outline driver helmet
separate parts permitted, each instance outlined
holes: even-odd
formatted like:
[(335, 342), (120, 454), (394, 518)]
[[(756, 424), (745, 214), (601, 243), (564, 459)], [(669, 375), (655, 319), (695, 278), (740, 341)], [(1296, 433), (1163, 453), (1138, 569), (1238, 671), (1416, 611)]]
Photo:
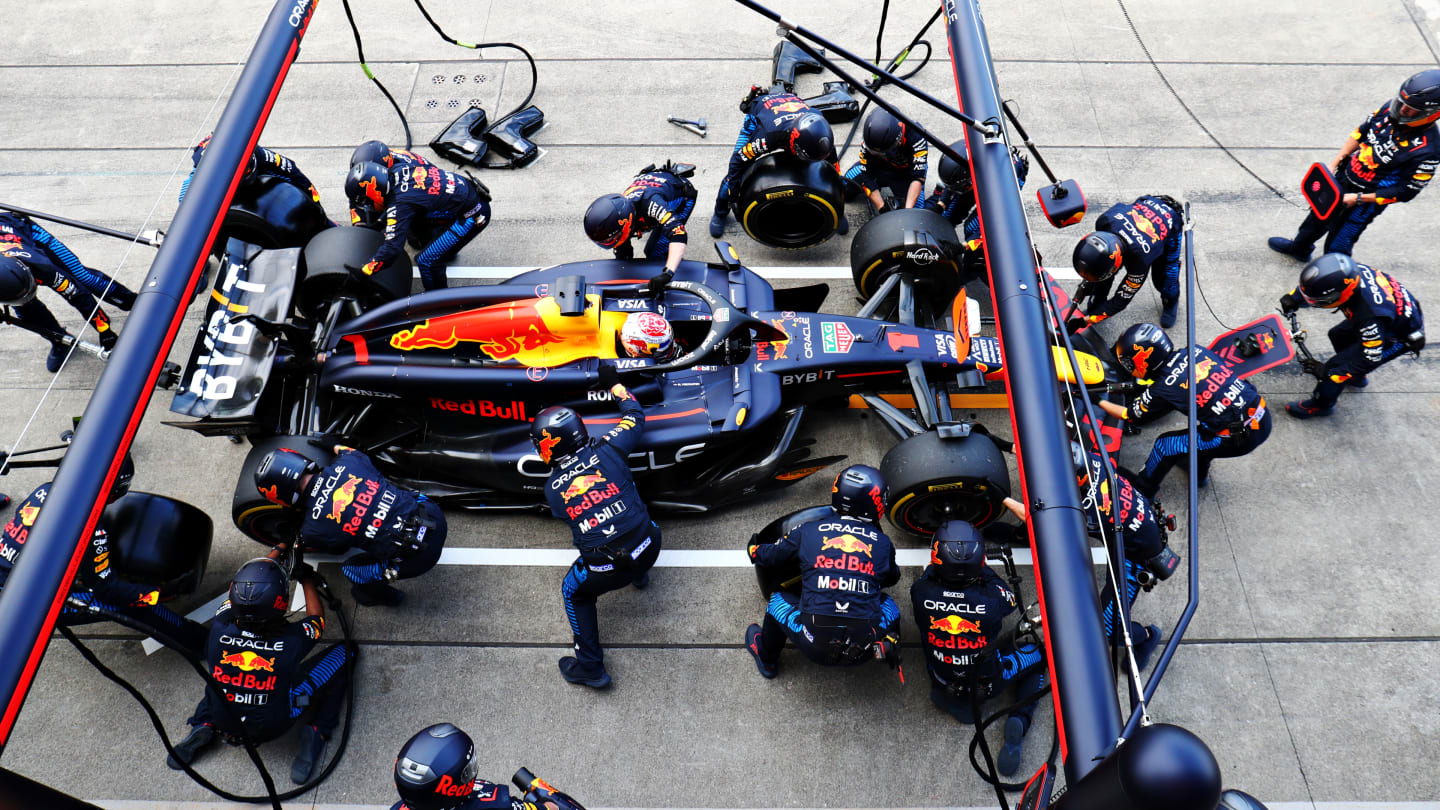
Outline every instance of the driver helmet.
[(675, 340), (672, 325), (662, 316), (653, 312), (636, 312), (628, 315), (620, 331), (621, 342), (627, 354), (633, 358), (652, 357), (658, 362), (668, 362), (678, 353), (678, 345)]
[(832, 506), (840, 514), (877, 523), (885, 508), (884, 480), (878, 469), (867, 465), (852, 465), (839, 473), (832, 486)]
[(268, 453), (255, 470), (254, 478), (258, 491), (273, 503), (284, 506), (297, 506), (310, 477), (321, 470), (320, 464), (292, 450), (281, 448)]
[(0, 256), (0, 305), (18, 307), (30, 302), (35, 298), (37, 290), (37, 282), (29, 266), (20, 259), (7, 256)]
[(1159, 367), (1167, 361), (1174, 351), (1174, 346), (1167, 334), (1156, 324), (1142, 322), (1131, 326), (1124, 331), (1114, 344), (1113, 350), (1119, 365), (1137, 379), (1149, 379)]
[(396, 788), (405, 808), (412, 810), (452, 810), (466, 804), (472, 796), (478, 772), (478, 762), (473, 741), (469, 735), (450, 723), (440, 723), (423, 729), (408, 740), (397, 755), (394, 772)]
[(381, 164), (372, 162), (362, 162), (352, 166), (345, 182), (345, 193), (352, 207), (361, 213), (376, 214), (385, 208), (385, 201), (391, 190), (389, 170)]
[(1335, 308), (1349, 300), (1359, 282), (1358, 269), (1351, 256), (1341, 253), (1326, 253), (1310, 261), (1301, 271), (1298, 289), (1306, 304), (1321, 308)]
[(390, 147), (382, 141), (376, 140), (369, 140), (358, 146), (354, 151), (350, 159), (350, 166), (366, 162), (378, 164), (388, 168), (393, 168), (394, 160)]
[(1123, 265), (1123, 252), (1120, 240), (1113, 234), (1103, 231), (1096, 231), (1086, 236), (1076, 246), (1072, 255), (1072, 264), (1079, 275), (1086, 281), (1094, 283), (1103, 281), (1114, 275)]
[(822, 160), (830, 155), (834, 141), (832, 130), (828, 122), (821, 114), (809, 111), (796, 120), (790, 132), (789, 145), (790, 152), (802, 160)]
[[(955, 161), (949, 155), (942, 153), (939, 161), (938, 170), (939, 177), (943, 185), (951, 191), (960, 194), (965, 194), (973, 191), (973, 181), (968, 160)], [(950, 144), (951, 149), (962, 156), (967, 153), (967, 144), (963, 139)]]
[(530, 433), (531, 439), (542, 461), (551, 466), (555, 460), (573, 454), (589, 444), (588, 432), (580, 416), (572, 409), (561, 406), (552, 406), (541, 411), (533, 421)]
[(985, 545), (981, 532), (965, 520), (950, 520), (940, 526), (933, 535), (930, 560), (941, 582), (961, 586), (980, 580), (985, 566)]
[(601, 196), (590, 205), (584, 216), (583, 225), (586, 236), (602, 248), (615, 249), (630, 238), (635, 218), (635, 211), (632, 202), (623, 195), (614, 193)]
[(290, 593), (289, 578), (282, 566), (276, 560), (266, 557), (253, 559), (242, 565), (232, 579), (229, 590), (229, 605), (236, 622), (242, 629), (262, 627), (283, 619), (288, 610)]
[[(203, 138), (194, 148), (192, 152), (192, 162), (194, 166), (198, 167), (202, 157), (213, 137), (213, 132)], [(245, 171), (242, 177), (242, 182), (247, 182), (254, 178), (258, 168), (258, 157), (253, 149), (247, 162)]]
[(905, 143), (906, 125), (886, 110), (878, 108), (870, 114), (865, 123), (863, 134), (864, 147), (870, 152), (892, 158), (898, 155)]
[(1421, 127), (1432, 123), (1440, 118), (1440, 69), (1429, 69), (1412, 75), (1401, 86), (1396, 96), (1389, 104), (1389, 117), (1395, 123), (1409, 127)]

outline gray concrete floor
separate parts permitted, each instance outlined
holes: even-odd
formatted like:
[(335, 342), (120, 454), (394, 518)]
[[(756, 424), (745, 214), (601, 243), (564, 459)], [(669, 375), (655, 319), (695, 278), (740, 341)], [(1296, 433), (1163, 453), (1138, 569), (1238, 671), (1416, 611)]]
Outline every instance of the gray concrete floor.
[[(524, 764), (593, 807), (979, 807), (995, 801), (962, 760), (970, 734), (931, 708), (915, 651), (905, 687), (882, 667), (827, 673), (788, 656), (782, 678), (762, 682), (740, 646), (741, 631), (764, 607), (746, 568), (661, 568), (650, 591), (607, 596), (600, 610), (616, 689), (599, 695), (561, 683), (553, 664), (568, 643), (556, 567), (443, 567), (410, 586), (405, 607), (354, 613), (363, 648), (353, 742), (333, 779), (292, 807), (382, 806), (394, 801), (390, 770), (397, 747), (420, 726), (449, 719), (478, 738), (483, 775), (500, 780)], [(1151, 713), (1199, 733), (1218, 755), (1227, 783), (1287, 808), (1421, 805), (1440, 794), (1434, 768), (1440, 613), (1430, 585), (1440, 573), (1426, 523), (1435, 474), (1440, 367), (1429, 354), (1387, 365), (1331, 419), (1301, 424), (1279, 415), (1272, 440), (1250, 458), (1219, 462), (1200, 503), (1202, 603)], [(1165, 192), (1195, 204), (1204, 336), (1271, 311), (1300, 266), (1265, 249), (1265, 236), (1291, 233), (1303, 215), (1295, 188), (1306, 165), (1330, 157), (1348, 132), (1414, 71), (1436, 65), (1433, 2), (1306, 0), (1129, 3), (1135, 24), (1177, 92), (1235, 159), (1207, 139), (1146, 62), (1116, 4), (1105, 0), (984, 4), (1000, 85), (1059, 174), (1080, 179), (1094, 212), (1143, 192)], [(460, 256), (461, 265), (539, 265), (599, 256), (578, 225), (584, 206), (648, 162), (670, 158), (696, 163), (702, 198), (715, 193), (739, 120), (735, 100), (767, 75), (774, 26), (730, 2), (540, 4), (434, 0), (430, 10), (458, 39), (520, 41), (539, 58), (544, 157), (527, 170), (484, 174), (495, 195), (493, 225)], [(195, 139), (207, 132), (270, 3), (51, 0), (12, 20), (0, 70), (10, 114), (0, 118), (0, 199), (124, 229), (165, 227)], [(165, 765), (142, 712), (58, 640), (46, 658), (2, 765), (112, 807), (188, 807), (209, 797)], [(395, 116), (358, 68), (340, 4), (323, 2), (262, 140), (298, 161), (339, 216), (347, 155), (364, 138), (404, 141)], [(493, 112), (518, 102), (529, 79), (524, 65), (500, 50), (476, 56), (443, 44), (408, 3), (354, 3), (370, 64), (404, 106), (421, 143), (474, 99)], [(204, 587), (181, 608), (204, 603), (258, 547), (227, 525), (228, 501), (244, 449), (163, 426), (169, 395), (157, 395), (135, 444), (139, 488), (183, 498), (216, 517), (216, 541)], [(4, 447), (36, 413), (21, 446), (45, 443), (83, 408), (101, 364), (82, 355), (51, 382), (40, 341), (11, 329), (0, 346)], [(1403, 280), (1423, 302), (1440, 301), (1431, 246), (1440, 193), (1432, 190), (1375, 222), (1355, 255)], [(145, 690), (175, 734), (201, 691), (173, 653), (144, 656), (137, 638), (96, 626), (85, 635), (103, 658)], [(665, 525), (670, 549), (732, 549), (777, 514), (827, 497), (819, 478), (739, 510)], [(783, 13), (862, 52), (872, 51), (878, 4), (853, 0), (776, 0)], [(539, 519), (454, 516), (450, 543), (456, 547), (567, 548), (564, 528)], [(820, 450), (876, 463), (891, 438), (862, 411), (813, 421)], [(151, 249), (55, 227), (83, 260), (134, 287), (149, 266)], [(846, 265), (846, 239), (798, 254), (767, 249), (731, 234), (749, 265)], [(201, 761), (213, 781), (251, 792), (259, 783), (240, 752), (225, 749)], [(1179, 578), (1139, 600), (1136, 617), (1170, 626), (1185, 602)], [(885, 50), (898, 49), (934, 9), (930, 3), (894, 2)], [(1292, 365), (1254, 380), (1276, 407), (1309, 391)], [(1081, 229), (1056, 232), (1035, 219), (1035, 240), (1052, 264), (1064, 264)], [(954, 97), (942, 35), (929, 35), (939, 57), (915, 81), (943, 98)], [(1054, 723), (1047, 703), (1026, 746), (1026, 770), (1042, 762)], [(1113, 327), (1157, 315), (1159, 301), (1148, 289)], [(710, 120), (704, 141), (664, 122), (667, 114)], [(826, 311), (854, 312), (848, 281), (837, 277)], [(710, 256), (704, 200), (693, 221), (695, 256)], [(17, 470), (0, 487), (19, 498), (44, 477)], [(294, 749), (282, 741), (265, 752), (282, 782)], [(1121, 460), (1140, 464), (1155, 430), (1126, 444)], [(193, 312), (172, 356), (184, 362), (200, 313)], [(1244, 172), (1235, 158), (1286, 193), (1282, 201)], [(74, 311), (42, 292), (62, 322), (79, 325)], [(921, 116), (952, 140), (962, 135), (949, 121)], [(1329, 315), (1305, 313), (1312, 333), (1329, 328)], [(984, 412), (981, 420), (1008, 434), (1004, 413)], [(1178, 504), (1183, 476), (1175, 475), (1162, 494)]]

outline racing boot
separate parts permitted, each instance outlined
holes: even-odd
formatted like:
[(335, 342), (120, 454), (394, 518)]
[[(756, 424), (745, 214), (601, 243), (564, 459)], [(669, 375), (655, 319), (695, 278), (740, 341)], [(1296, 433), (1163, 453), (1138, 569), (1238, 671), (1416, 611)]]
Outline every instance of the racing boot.
[(996, 761), (998, 771), (1003, 776), (1009, 777), (1018, 772), (1022, 753), (1021, 747), (1026, 730), (1026, 724), (1023, 718), (1011, 715), (1006, 721), (1004, 729), (1004, 742), (998, 754)]
[(649, 570), (637, 577), (632, 583), (632, 587), (638, 590), (644, 591), (650, 584), (650, 577)]
[(1310, 245), (1301, 245), (1290, 239), (1279, 237), (1269, 237), (1267, 244), (1271, 250), (1291, 257), (1301, 261), (1308, 261), (1314, 247)]
[(1167, 329), (1173, 327), (1177, 321), (1178, 309), (1178, 299), (1172, 298), (1166, 298), (1162, 296), (1162, 311), (1159, 323), (1161, 327)]
[(54, 342), (46, 360), (46, 368), (49, 373), (57, 373), (61, 368), (70, 349), (64, 343)]
[(582, 685), (597, 689), (602, 689), (611, 686), (612, 679), (602, 666), (595, 672), (586, 671), (580, 664), (577, 658), (570, 656), (559, 658), (559, 668), (564, 679), (573, 684)]
[(1303, 420), (1315, 417), (1331, 415), (1334, 411), (1334, 406), (1322, 407), (1313, 399), (1307, 399), (1286, 404), (1286, 410), (1292, 417)]
[(1154, 653), (1160, 645), (1163, 635), (1160, 627), (1152, 624), (1147, 627), (1147, 638), (1142, 642), (1135, 645), (1134, 650), (1135, 662), (1139, 670), (1143, 671), (1148, 665)]
[(709, 223), (709, 231), (713, 239), (718, 239), (722, 237), (724, 233), (728, 218), (727, 212), (723, 209), (717, 208)]
[(192, 765), (200, 752), (215, 742), (215, 731), (209, 724), (202, 724), (193, 727), (187, 736), (180, 742), (174, 745), (175, 755), (167, 756), (166, 765), (173, 770), (183, 770), (182, 763)]
[(292, 764), (291, 779), (294, 784), (302, 785), (309, 781), (317, 766), (322, 761), (327, 742), (326, 738), (321, 735), (316, 727), (307, 724), (301, 726), (300, 735), (299, 750)]
[(850, 226), (848, 218), (841, 214), (839, 218), (836, 230), (836, 234), (844, 236), (849, 232)]
[(745, 646), (754, 659), (757, 669), (762, 676), (767, 679), (772, 679), (776, 677), (779, 667), (775, 664), (766, 664), (760, 654), (762, 630), (758, 624), (750, 624), (747, 628), (745, 634)]
[(358, 604), (365, 606), (399, 606), (405, 600), (403, 592), (383, 582), (368, 582), (352, 585), (351, 590), (352, 596)]
[[(1347, 381), (1347, 385), (1356, 389), (1363, 389), (1369, 386), (1368, 376), (1362, 375), (1357, 377), (1353, 377)], [(0, 508), (4, 508), (1, 504)]]

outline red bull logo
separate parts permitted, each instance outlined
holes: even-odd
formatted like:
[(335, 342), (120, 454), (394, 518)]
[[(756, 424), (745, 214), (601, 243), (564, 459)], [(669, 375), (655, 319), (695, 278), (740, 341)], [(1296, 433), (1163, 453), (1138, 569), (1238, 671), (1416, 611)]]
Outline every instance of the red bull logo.
[(1207, 378), (1217, 363), (1208, 357), (1197, 362), (1195, 368), (1195, 377), (1197, 381), (1202, 380)]
[(848, 533), (835, 537), (827, 537), (822, 542), (821, 550), (836, 549), (848, 554), (855, 554), (862, 553), (867, 556), (872, 556), (873, 544), (866, 543)]
[(1163, 237), (1154, 224), (1140, 213), (1132, 210), (1129, 215), (1133, 223), (1138, 230), (1154, 242), (1162, 241)]
[(546, 298), (507, 303), (430, 319), (393, 334), (389, 341), (391, 347), (404, 351), (431, 348), (450, 349), (462, 342), (474, 342), (485, 355), (494, 360), (514, 359), (528, 366), (551, 365), (545, 347), (566, 341), (550, 327), (559, 321), (559, 307), (552, 299)]
[(1132, 344), (1133, 352), (1132, 364), (1133, 368), (1133, 374), (1136, 378), (1143, 379), (1148, 378), (1150, 370), (1149, 365), (1151, 356), (1154, 354), (1155, 347), (1151, 347), (1141, 348), (1140, 346)]
[(544, 462), (548, 464), (552, 459), (555, 446), (560, 442), (560, 437), (552, 437), (548, 430), (543, 430), (541, 438), (537, 444), (538, 452)]
[(354, 503), (356, 496), (356, 490), (361, 478), (353, 475), (348, 475), (345, 483), (338, 486), (332, 491), (329, 517), (336, 522), (342, 522), (344, 511)]
[(378, 182), (374, 179), (362, 180), (359, 185), (363, 192), (365, 197), (370, 203), (372, 208), (377, 211), (382, 210), (385, 206), (384, 196), (378, 189)]
[(600, 474), (578, 475), (570, 483), (562, 495), (566, 503), (583, 495), (599, 484), (605, 483), (606, 479)]
[(1269, 332), (1264, 332), (1256, 335), (1255, 337), (1262, 354), (1267, 353), (1275, 346), (1275, 336)]
[(32, 505), (22, 507), (19, 511), (19, 515), (22, 525), (26, 527), (33, 527), (34, 523), (38, 516), (40, 510), (39, 506)]
[(930, 625), (930, 630), (939, 630), (951, 635), (958, 635), (966, 633), (980, 634), (982, 630), (979, 624), (954, 614), (950, 614), (940, 618), (932, 618)]
[(809, 108), (803, 101), (796, 100), (794, 101), (788, 101), (780, 103), (768, 108), (771, 112), (779, 113), (800, 112)]
[(232, 653), (224, 650), (218, 664), (222, 666), (231, 666), (246, 672), (255, 671), (261, 671), (274, 672), (275, 657), (266, 658), (250, 650), (245, 650), (240, 652)]

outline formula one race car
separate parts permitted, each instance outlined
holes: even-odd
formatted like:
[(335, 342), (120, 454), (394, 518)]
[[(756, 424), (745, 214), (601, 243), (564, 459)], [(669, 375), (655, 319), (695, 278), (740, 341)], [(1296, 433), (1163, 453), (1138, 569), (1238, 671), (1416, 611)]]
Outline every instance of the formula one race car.
[[(1003, 371), (998, 340), (971, 334), (963, 293), (956, 297), (957, 330), (916, 326), (915, 277), (898, 269), (858, 316), (816, 314), (829, 289), (824, 285), (776, 290), (720, 244), (721, 263), (683, 262), (674, 279), (656, 292), (645, 283), (661, 269), (659, 262), (588, 261), (535, 270), (493, 286), (468, 286), (407, 296), (411, 270), (406, 260), (364, 279), (344, 268), (361, 264), (381, 238), (371, 231), (337, 226), (320, 233), (303, 249), (263, 250), (234, 240), (171, 410), (199, 420), (170, 423), (209, 435), (248, 436), (255, 445), (235, 487), (234, 516), (243, 532), (268, 543), (290, 532), (288, 511), (269, 504), (254, 490), (252, 471), (268, 450), (284, 446), (325, 462), (328, 447), (338, 442), (368, 452), (391, 479), (424, 492), (451, 508), (542, 511), (547, 468), (529, 443), (529, 421), (547, 405), (566, 404), (580, 412), (595, 433), (617, 420), (617, 409), (597, 383), (601, 366), (615, 366), (647, 411), (643, 444), (631, 457), (639, 486), (653, 509), (681, 512), (705, 512), (802, 480), (844, 457), (813, 458), (800, 428), (808, 408), (860, 394), (902, 440), (884, 458), (894, 524), (922, 536), (954, 516), (983, 524), (997, 517), (1010, 486), (1006, 459), (982, 427), (955, 419), (947, 392), (980, 386)], [(667, 364), (625, 356), (617, 333), (627, 314), (654, 311), (671, 321), (684, 353)], [(1104, 364), (1083, 355), (1085, 382), (1104, 382)], [(871, 318), (884, 301), (898, 313), (894, 322)], [(896, 405), (881, 392), (908, 391), (914, 402)]]

